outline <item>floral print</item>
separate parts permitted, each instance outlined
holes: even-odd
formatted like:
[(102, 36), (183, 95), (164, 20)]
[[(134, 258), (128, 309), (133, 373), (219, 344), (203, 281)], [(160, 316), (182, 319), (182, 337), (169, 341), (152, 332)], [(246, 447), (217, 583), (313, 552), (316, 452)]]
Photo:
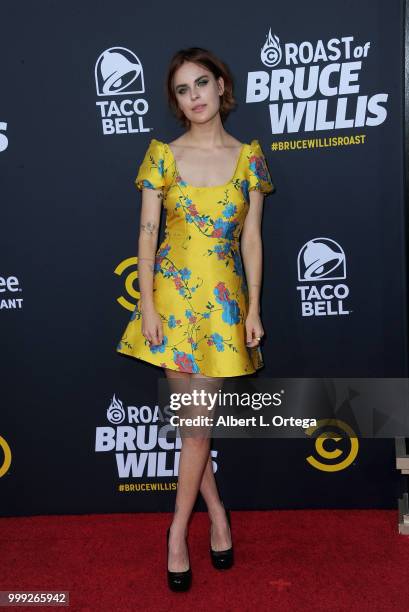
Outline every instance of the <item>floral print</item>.
[(142, 317), (138, 301), (116, 348), (118, 352), (164, 367), (182, 372), (195, 373), (218, 377), (235, 376), (253, 373), (264, 365), (260, 347), (246, 347), (245, 322), (248, 310), (248, 290), (240, 250), (240, 236), (250, 204), (249, 194), (252, 189), (268, 194), (275, 190), (268, 170), (265, 158), (258, 140), (242, 146), (234, 175), (227, 184), (214, 187), (197, 187), (188, 185), (180, 176), (175, 159), (168, 144), (152, 138), (134, 182), (138, 189), (155, 189), (163, 191), (163, 202), (166, 212), (165, 236), (156, 252), (154, 266), (153, 292), (155, 307), (162, 321), (164, 337), (161, 345), (150, 345), (142, 334)]

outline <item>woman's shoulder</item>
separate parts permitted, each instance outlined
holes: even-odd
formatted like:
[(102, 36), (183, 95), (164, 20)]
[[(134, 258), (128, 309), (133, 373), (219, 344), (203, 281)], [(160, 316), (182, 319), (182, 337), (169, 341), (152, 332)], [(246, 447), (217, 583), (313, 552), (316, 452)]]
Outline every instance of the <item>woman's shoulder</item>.
[(146, 150), (145, 157), (152, 158), (155, 162), (160, 163), (164, 165), (168, 165), (167, 152), (167, 146), (165, 142), (161, 140), (155, 138), (151, 138)]
[(260, 159), (265, 163), (266, 158), (263, 149), (262, 145), (260, 143), (259, 139), (255, 138), (250, 141), (250, 142), (247, 146), (248, 150), (248, 154), (250, 158), (250, 160), (256, 160)]
[(253, 151), (260, 151), (261, 149), (260, 141), (256, 138), (253, 138), (248, 145), (249, 148)]
[(168, 164), (166, 158), (164, 142), (152, 137), (146, 149), (143, 159), (139, 167), (137, 176), (135, 180), (136, 186), (140, 189), (147, 188), (158, 189), (167, 185), (167, 168)]
[(248, 161), (255, 156), (263, 156), (263, 152), (260, 143), (258, 139), (251, 139), (250, 141), (246, 141), (246, 140), (241, 143), (240, 147), (242, 154), (242, 161)]
[(165, 142), (155, 138), (151, 138), (148, 148), (150, 148), (158, 150), (162, 150), (165, 146)]

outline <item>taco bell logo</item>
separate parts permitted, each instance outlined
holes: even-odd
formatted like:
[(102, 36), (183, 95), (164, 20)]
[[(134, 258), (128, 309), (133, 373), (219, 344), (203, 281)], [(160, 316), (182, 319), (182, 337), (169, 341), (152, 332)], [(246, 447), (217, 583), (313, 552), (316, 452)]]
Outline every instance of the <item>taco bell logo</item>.
[(143, 126), (143, 118), (148, 110), (148, 103), (145, 98), (139, 95), (145, 93), (144, 76), (142, 64), (134, 52), (123, 47), (112, 47), (102, 52), (98, 58), (95, 67), (95, 74), (96, 92), (98, 97), (107, 97), (108, 99), (95, 102), (99, 109), (102, 122), (102, 127), (104, 135), (113, 134), (135, 133), (151, 131)]
[(329, 283), (326, 281), (344, 281), (346, 277), (346, 258), (342, 247), (334, 240), (324, 237), (318, 237), (310, 240), (302, 246), (298, 254), (297, 263), (298, 281), (306, 284), (297, 286), (301, 299), (301, 310), (302, 316), (322, 316), (351, 314), (349, 310), (345, 310), (344, 303), (349, 294), (349, 289), (345, 282), (333, 282)]

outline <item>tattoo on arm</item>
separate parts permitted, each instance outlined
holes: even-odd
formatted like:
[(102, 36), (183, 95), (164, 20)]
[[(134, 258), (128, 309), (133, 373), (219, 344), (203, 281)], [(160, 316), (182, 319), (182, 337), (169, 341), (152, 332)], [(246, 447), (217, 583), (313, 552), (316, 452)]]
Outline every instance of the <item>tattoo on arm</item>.
[(151, 235), (155, 232), (157, 228), (156, 224), (151, 221), (147, 221), (147, 223), (145, 224), (141, 224), (141, 229)]

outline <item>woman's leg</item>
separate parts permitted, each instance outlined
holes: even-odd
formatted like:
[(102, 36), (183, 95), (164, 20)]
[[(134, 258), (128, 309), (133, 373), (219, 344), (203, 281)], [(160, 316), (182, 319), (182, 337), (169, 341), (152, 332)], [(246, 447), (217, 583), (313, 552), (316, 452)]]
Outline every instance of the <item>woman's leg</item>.
[[(230, 529), (224, 507), (222, 505), (215, 478), (212, 464), (212, 460), (210, 451), (203, 474), (200, 486), (200, 491), (205, 501), (211, 522), (211, 547), (215, 550), (224, 550), (230, 547), (232, 543)], [(222, 389), (224, 378), (216, 378), (212, 380), (218, 381), (218, 389)]]
[[(168, 570), (173, 571), (184, 571), (188, 569), (189, 564), (186, 540), (188, 522), (197, 497), (206, 463), (209, 457), (210, 441), (210, 428), (203, 425), (189, 426), (181, 425), (179, 429), (182, 440), (182, 446), (180, 454), (178, 483), (173, 521), (170, 527)], [(208, 392), (217, 390), (215, 379), (165, 369), (168, 380), (172, 393), (187, 393), (191, 394), (193, 390)], [(213, 416), (213, 411), (208, 409), (209, 404), (205, 396), (199, 396), (200, 400), (198, 405), (186, 406), (179, 410), (179, 416), (188, 418), (198, 416)]]

